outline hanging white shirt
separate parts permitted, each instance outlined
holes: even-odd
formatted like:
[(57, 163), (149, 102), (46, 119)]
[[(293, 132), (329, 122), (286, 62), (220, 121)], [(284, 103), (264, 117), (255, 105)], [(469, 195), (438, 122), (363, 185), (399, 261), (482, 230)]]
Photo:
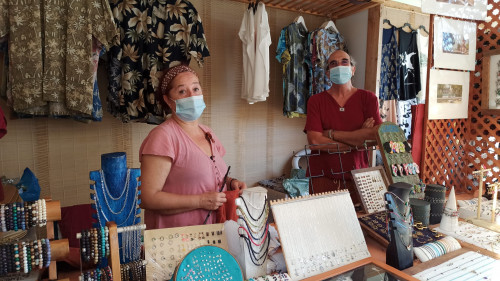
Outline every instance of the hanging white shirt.
[(248, 103), (252, 103), (260, 101), (265, 101), (269, 94), (270, 60), (269, 48), (271, 44), (271, 36), (268, 18), (264, 3), (260, 2), (255, 13), (255, 29), (256, 33), (255, 44), (255, 58), (253, 84), (254, 82), (253, 90), (247, 98)]
[(427, 73), (428, 50), (428, 45), (429, 39), (428, 35), (426, 36), (421, 29), (418, 29), (417, 36), (417, 46), (419, 54), (420, 74), (421, 85), (421, 89), (417, 95), (417, 99), (419, 104), (425, 104), (426, 96)]
[(244, 14), (240, 29), (238, 34), (242, 43), (243, 67), (243, 74), (242, 87), (241, 98), (247, 99), (253, 91), (253, 77), (254, 73), (255, 53), (255, 31), (254, 16), (253, 9), (247, 9)]

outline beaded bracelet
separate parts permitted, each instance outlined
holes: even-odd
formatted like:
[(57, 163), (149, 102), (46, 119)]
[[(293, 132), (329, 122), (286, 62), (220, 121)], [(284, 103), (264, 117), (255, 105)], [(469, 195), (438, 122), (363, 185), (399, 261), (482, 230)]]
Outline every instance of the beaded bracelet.
[(6, 245), (0, 245), (0, 256), (2, 259), (0, 262), (0, 276), (3, 276), (7, 274), (7, 260)]
[(0, 209), (0, 227), (3, 233), (7, 231), (5, 221), (5, 205), (3, 204), (1, 204)]
[(26, 243), (24, 242), (22, 242), (22, 249), (23, 261), (23, 265), (24, 273), (28, 273), (28, 268), (29, 270), (28, 263), (28, 258), (27, 254)]

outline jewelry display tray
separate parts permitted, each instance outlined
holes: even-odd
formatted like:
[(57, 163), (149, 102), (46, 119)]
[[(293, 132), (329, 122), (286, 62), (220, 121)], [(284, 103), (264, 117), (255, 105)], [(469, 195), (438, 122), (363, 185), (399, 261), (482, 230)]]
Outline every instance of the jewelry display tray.
[(383, 149), (384, 143), (392, 141), (395, 142), (403, 142), (407, 141), (405, 134), (399, 126), (393, 123), (389, 122), (385, 122), (379, 127), (377, 135), (377, 139), (384, 164), (385, 170), (387, 175), (389, 179), (389, 184), (397, 182), (404, 182), (413, 185), (420, 183), (419, 174), (402, 175), (394, 176), (391, 168), (393, 164), (405, 164), (414, 163), (411, 152), (389, 153)]
[(175, 270), (175, 268), (181, 261), (191, 250), (200, 246), (207, 246), (205, 245), (217, 246), (227, 251), (228, 249), (227, 241), (224, 232), (224, 224), (211, 224), (207, 225), (201, 225), (182, 227), (147, 230), (144, 233), (144, 239), (145, 259), (148, 263), (146, 269), (146, 279), (151, 281), (160, 280), (170, 280)]

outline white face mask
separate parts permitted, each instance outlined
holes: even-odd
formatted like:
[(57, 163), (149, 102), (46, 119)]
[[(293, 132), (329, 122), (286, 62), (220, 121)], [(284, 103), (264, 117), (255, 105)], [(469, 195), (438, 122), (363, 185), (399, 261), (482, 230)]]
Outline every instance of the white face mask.
[(181, 99), (176, 100), (174, 101), (176, 105), (176, 110), (175, 114), (183, 121), (190, 122), (198, 119), (201, 115), (206, 107), (204, 102), (203, 95), (196, 95), (198, 96), (193, 96)]

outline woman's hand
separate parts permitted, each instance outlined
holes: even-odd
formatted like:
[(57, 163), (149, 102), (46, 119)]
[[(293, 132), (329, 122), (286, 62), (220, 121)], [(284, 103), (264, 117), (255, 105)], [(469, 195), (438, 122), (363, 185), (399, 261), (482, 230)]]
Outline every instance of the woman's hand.
[(200, 208), (208, 210), (215, 210), (219, 208), (221, 206), (227, 201), (226, 196), (226, 194), (222, 192), (206, 192), (208, 193), (201, 194), (200, 201)]
[(245, 190), (247, 187), (246, 183), (238, 180), (236, 179), (231, 179), (229, 188), (227, 189), (230, 190), (239, 190), (239, 194), (242, 194), (244, 188)]

